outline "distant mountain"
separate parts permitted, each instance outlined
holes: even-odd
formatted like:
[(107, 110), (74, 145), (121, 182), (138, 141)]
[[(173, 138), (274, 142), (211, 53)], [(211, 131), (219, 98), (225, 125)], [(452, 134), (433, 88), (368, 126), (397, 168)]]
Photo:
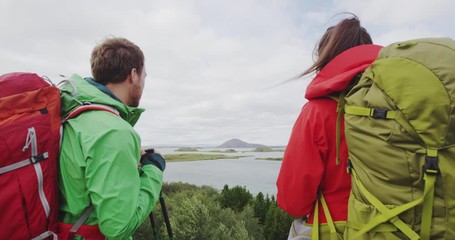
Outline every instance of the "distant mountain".
[(254, 148), (261, 147), (265, 146), (265, 145), (249, 143), (241, 140), (239, 139), (233, 138), (235, 139), (231, 139), (218, 146), (218, 148)]

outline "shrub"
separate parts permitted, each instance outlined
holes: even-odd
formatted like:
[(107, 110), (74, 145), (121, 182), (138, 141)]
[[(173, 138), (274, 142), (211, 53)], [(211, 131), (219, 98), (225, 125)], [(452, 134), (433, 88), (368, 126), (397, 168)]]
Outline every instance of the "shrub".
[[(244, 187), (237, 186), (230, 188), (226, 184), (221, 192), (209, 186), (204, 186), (200, 187), (195, 185), (179, 182), (181, 183), (167, 183), (163, 184), (163, 196), (165, 200), (171, 224), (175, 239), (222, 240), (238, 239), (242, 240), (267, 239), (287, 239), (287, 237), (292, 218), (276, 206), (275, 200), (274, 196), (265, 196), (261, 192), (255, 197)], [(158, 204), (153, 211), (157, 231), (158, 239), (169, 239), (166, 230), (160, 204)], [(134, 234), (134, 239), (142, 240), (149, 239), (154, 239), (149, 220), (146, 220)]]

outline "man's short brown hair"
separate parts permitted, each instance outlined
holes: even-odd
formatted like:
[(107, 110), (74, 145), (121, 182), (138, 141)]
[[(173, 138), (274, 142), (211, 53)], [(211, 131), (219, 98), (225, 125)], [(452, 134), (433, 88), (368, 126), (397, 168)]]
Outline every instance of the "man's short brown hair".
[(93, 49), (90, 60), (92, 73), (94, 80), (99, 83), (105, 85), (108, 83), (117, 83), (121, 82), (127, 78), (133, 68), (137, 70), (138, 74), (141, 74), (144, 63), (144, 55), (141, 49), (136, 45), (130, 41), (124, 38), (110, 38), (105, 40)]

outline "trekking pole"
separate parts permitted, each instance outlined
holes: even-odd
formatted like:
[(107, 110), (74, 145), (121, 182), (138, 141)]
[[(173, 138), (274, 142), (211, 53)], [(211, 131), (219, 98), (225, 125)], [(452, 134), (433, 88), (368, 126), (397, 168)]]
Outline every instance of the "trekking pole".
[(160, 192), (160, 196), (159, 199), (163, 214), (164, 219), (166, 226), (167, 231), (169, 238), (170, 239), (174, 239), (170, 222), (167, 210), (164, 199), (162, 195), (162, 192)]
[(155, 240), (159, 240), (156, 227), (156, 222), (155, 224), (153, 212), (151, 212), (149, 216), (150, 222), (152, 227), (152, 231), (153, 239)]

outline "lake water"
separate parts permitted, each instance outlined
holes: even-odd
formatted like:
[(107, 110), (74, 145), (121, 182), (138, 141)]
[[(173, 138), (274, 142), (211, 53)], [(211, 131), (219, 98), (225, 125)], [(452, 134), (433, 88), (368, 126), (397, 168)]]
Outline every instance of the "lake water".
[[(276, 195), (276, 181), (280, 167), (282, 161), (258, 160), (255, 158), (282, 158), (284, 152), (251, 152), (252, 149), (235, 149), (236, 153), (218, 153), (209, 151), (215, 150), (222, 151), (227, 150), (220, 148), (204, 148), (195, 153), (212, 154), (223, 154), (231, 156), (249, 156), (236, 159), (204, 160), (202, 161), (176, 162), (168, 162), (166, 168), (164, 175), (164, 182), (184, 182), (199, 185), (207, 185), (221, 190), (226, 183), (229, 187), (233, 187), (237, 185), (244, 186), (254, 195), (260, 192), (271, 195)], [(165, 148), (159, 150), (162, 154), (179, 153), (187, 153), (185, 152), (175, 152), (176, 148)], [(191, 154), (196, 152), (187, 152)]]

